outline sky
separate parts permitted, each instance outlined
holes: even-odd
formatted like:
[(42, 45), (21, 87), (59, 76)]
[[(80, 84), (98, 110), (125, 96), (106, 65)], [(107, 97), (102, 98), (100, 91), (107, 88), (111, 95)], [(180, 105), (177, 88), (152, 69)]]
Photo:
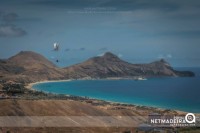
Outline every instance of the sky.
[[(99, 56), (108, 51), (112, 52), (128, 62), (135, 63), (148, 63), (163, 58), (175, 67), (200, 67), (200, 0), (141, 0), (1, 0), (0, 5), (0, 58), (4, 59), (14, 55), (21, 51), (33, 51), (41, 54), (56, 64), (61, 67), (67, 66), (81, 62), (93, 56)], [(53, 51), (53, 43), (55, 42), (59, 43), (60, 48), (58, 52)], [(55, 63), (58, 58), (59, 62)]]

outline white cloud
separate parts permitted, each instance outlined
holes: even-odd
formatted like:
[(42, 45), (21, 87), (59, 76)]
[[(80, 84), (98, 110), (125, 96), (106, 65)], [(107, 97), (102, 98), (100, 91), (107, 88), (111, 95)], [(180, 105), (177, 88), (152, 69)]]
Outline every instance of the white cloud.
[(11, 22), (15, 21), (18, 17), (19, 16), (15, 13), (7, 13), (9, 14), (5, 14), (3, 17), (3, 21), (5, 21), (9, 23), (10, 22)]
[(16, 37), (23, 36), (27, 34), (26, 31), (22, 30), (24, 29), (19, 28), (14, 25), (3, 24), (1, 25), (0, 26), (0, 37)]
[(171, 54), (167, 54), (166, 57), (168, 58), (172, 58), (172, 55)]
[(168, 57), (168, 59), (173, 57), (172, 54), (164, 54), (166, 55), (161, 54), (160, 55), (159, 54), (157, 58), (162, 59), (167, 59)]
[(165, 57), (161, 54), (160, 55), (159, 54), (157, 58), (162, 59)]
[(104, 56), (105, 53), (102, 53), (97, 55), (98, 56), (102, 57), (100, 56)]

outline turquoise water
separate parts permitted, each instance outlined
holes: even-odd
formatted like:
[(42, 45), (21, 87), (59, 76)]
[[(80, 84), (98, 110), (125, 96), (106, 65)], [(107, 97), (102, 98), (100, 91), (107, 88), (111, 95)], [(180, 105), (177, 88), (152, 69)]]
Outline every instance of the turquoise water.
[(95, 98), (99, 99), (132, 104), (150, 106), (163, 108), (168, 109), (175, 109), (190, 112), (196, 113), (200, 113), (200, 77), (198, 69), (194, 69), (197, 75), (196, 77), (188, 78), (184, 77), (178, 78), (153, 78), (146, 80), (141, 81), (129, 80), (76, 80), (68, 82), (58, 82), (42, 83), (34, 85), (33, 88), (43, 91), (48, 92), (60, 94), (66, 94), (80, 96), (86, 96), (91, 98)]

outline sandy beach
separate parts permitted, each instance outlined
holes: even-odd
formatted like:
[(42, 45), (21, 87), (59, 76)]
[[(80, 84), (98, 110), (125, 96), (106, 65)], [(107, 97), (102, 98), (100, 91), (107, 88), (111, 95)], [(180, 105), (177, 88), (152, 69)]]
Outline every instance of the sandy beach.
[(47, 80), (41, 81), (30, 83), (29, 84), (25, 86), (25, 88), (33, 90), (36, 90), (31, 87), (36, 84), (43, 83), (56, 82), (65, 82), (72, 81), (74, 79), (70, 79), (66, 80)]

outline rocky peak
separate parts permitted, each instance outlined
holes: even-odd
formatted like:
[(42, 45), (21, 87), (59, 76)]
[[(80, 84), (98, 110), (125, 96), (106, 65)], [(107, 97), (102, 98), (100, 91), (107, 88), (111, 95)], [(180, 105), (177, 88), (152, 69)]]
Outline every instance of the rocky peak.
[(103, 54), (105, 55), (94, 57), (89, 59), (88, 62), (91, 62), (100, 63), (100, 64), (104, 62), (104, 63), (108, 62), (106, 63), (110, 62), (108, 63), (114, 62), (118, 62), (123, 61), (119, 58), (117, 58), (119, 57), (110, 52), (106, 52), (106, 53)]
[(171, 66), (170, 65), (166, 60), (162, 59), (161, 58), (160, 63), (161, 63), (167, 66)]
[(110, 52), (106, 52), (102, 57), (107, 58), (117, 58), (119, 57)]
[(159, 62), (163, 63), (167, 63), (168, 62), (163, 59), (163, 58), (159, 60), (161, 61)]
[(106, 52), (102, 57), (99, 57), (105, 60), (112, 61), (120, 61), (120, 58), (116, 55), (110, 52)]

